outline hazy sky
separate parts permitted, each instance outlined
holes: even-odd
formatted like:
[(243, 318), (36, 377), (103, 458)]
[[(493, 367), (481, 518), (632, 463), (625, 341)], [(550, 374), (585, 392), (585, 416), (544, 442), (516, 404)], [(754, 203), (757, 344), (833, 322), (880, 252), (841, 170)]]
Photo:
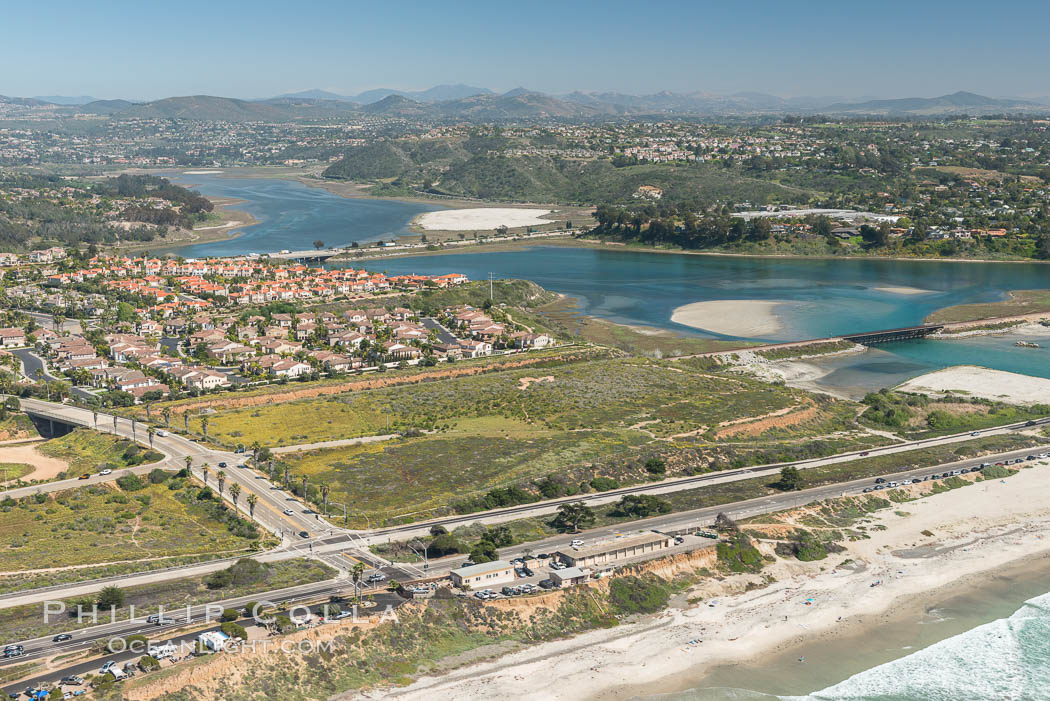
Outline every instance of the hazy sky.
[(606, 90), (641, 93), (663, 90), (723, 93), (758, 91), (781, 95), (928, 96), (964, 90), (995, 96), (1050, 96), (1050, 43), (1044, 37), (1050, 22), (1050, 2), (1006, 0), (992, 4), (967, 0), (802, 1), (708, 0), (574, 0), (518, 2), (476, 1), (234, 0), (127, 1), (5, 0), (0, 5), (0, 95), (82, 95), (147, 99), (174, 95), (209, 94), (251, 98), (315, 88), (351, 94), (371, 87), (424, 88), (440, 83), (466, 83), (501, 91), (520, 86), (543, 91)]

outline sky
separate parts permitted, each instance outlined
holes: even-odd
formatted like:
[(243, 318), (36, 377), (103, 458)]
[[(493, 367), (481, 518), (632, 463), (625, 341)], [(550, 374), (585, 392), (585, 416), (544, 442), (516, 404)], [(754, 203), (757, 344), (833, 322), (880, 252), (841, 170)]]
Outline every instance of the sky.
[(255, 98), (319, 88), (350, 95), (371, 88), (423, 89), (436, 84), (461, 83), (503, 91), (520, 86), (545, 92), (612, 91), (640, 94), (666, 91), (728, 94), (751, 90), (784, 96), (925, 97), (966, 90), (996, 97), (1050, 96), (1050, 43), (1044, 39), (1050, 16), (1050, 2), (1004, 0), (991, 5), (970, 0), (848, 1), (718, 0), (570, 0), (529, 2), (300, 0), (225, 0), (168, 2), (3, 0), (0, 6), (3, 28), (0, 46), (0, 95), (89, 95), (101, 98), (153, 99), (177, 95), (203, 94)]

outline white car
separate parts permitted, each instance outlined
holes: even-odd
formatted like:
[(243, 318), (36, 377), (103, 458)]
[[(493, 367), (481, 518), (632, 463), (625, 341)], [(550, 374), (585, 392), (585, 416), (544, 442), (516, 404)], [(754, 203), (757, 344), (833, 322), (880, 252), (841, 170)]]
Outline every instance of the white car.
[(165, 430), (161, 429), (156, 431), (156, 435), (160, 437), (167, 437), (169, 434), (169, 432)]
[(285, 509), (283, 512), (284, 515), (289, 516), (294, 514), (294, 511), (291, 509)]
[(581, 547), (584, 545), (584, 541), (579, 539), (575, 539), (570, 543), (571, 547), (576, 548)]
[(104, 476), (108, 475), (112, 473), (112, 470), (107, 468), (102, 470), (98, 473), (99, 475)]

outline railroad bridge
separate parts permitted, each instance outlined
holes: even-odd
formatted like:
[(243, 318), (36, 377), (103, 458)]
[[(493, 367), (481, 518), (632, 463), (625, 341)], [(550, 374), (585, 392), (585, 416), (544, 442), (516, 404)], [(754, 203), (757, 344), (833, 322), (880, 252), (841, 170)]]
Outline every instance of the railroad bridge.
[(873, 345), (882, 343), (915, 339), (927, 336), (943, 329), (944, 325), (922, 325), (895, 329), (868, 332), (850, 335), (844, 335), (840, 338), (863, 345)]

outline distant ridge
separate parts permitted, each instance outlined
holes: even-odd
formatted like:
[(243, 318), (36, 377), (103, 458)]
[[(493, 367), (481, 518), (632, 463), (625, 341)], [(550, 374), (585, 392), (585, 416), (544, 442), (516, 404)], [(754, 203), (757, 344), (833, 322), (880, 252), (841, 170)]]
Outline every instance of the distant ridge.
[(1039, 109), (1045, 107), (1034, 101), (1013, 99), (995, 99), (969, 92), (960, 91), (955, 93), (932, 98), (906, 98), (882, 100), (873, 100), (857, 103), (839, 103), (830, 105), (822, 110), (829, 113), (883, 114), (891, 115), (924, 114), (945, 114), (978, 111), (982, 112), (1024, 109)]

